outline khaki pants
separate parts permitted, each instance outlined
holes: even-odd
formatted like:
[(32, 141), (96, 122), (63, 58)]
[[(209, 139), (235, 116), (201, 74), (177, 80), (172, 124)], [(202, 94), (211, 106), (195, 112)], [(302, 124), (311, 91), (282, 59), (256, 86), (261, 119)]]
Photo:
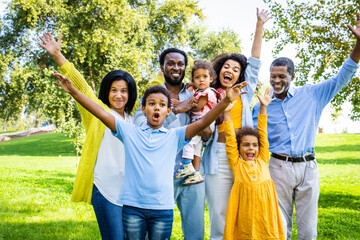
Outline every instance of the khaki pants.
[(275, 185), (280, 209), (283, 217), (284, 231), (288, 240), (291, 240), (292, 228), (293, 205), (295, 202), (296, 216), (296, 221), (298, 232), (298, 239), (302, 239), (307, 240), (316, 239), (317, 235), (318, 202), (320, 189), (320, 184), (319, 173), (316, 160), (311, 161), (294, 163), (277, 159), (271, 156), (269, 166), (271, 177)]

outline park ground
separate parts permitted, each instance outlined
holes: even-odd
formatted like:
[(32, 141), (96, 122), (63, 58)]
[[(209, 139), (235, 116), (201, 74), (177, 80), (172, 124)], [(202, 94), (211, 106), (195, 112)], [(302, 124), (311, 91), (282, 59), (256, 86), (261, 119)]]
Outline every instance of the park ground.
[[(0, 240), (7, 239), (15, 240), (28, 239), (100, 239), (100, 235), (91, 205), (83, 203), (71, 203), (70, 198), (75, 177), (78, 158), (69, 138), (60, 133), (48, 133), (15, 139), (0, 143)], [(319, 204), (318, 239), (360, 239), (360, 134), (318, 134), (316, 140), (316, 153), (321, 179), (321, 190)], [(172, 239), (182, 239), (181, 226), (179, 212), (175, 211)], [(205, 239), (209, 239), (209, 228), (208, 215), (206, 211), (205, 223), (206, 227)], [(292, 239), (297, 239), (295, 224)]]

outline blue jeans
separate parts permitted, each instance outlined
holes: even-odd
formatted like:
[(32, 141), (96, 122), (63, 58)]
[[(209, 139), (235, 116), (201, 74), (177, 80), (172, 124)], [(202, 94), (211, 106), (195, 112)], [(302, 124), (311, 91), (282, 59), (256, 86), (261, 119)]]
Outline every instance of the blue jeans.
[(179, 180), (174, 180), (174, 198), (175, 200), (181, 215), (181, 221), (182, 231), (184, 235), (184, 240), (204, 240), (204, 219), (205, 197), (205, 184), (203, 183), (187, 186), (182, 186), (182, 179), (177, 179)]
[(123, 217), (124, 235), (124, 239), (135, 240), (145, 239), (146, 234), (148, 231), (148, 240), (169, 240), (171, 235), (173, 220), (173, 210), (161, 210), (145, 209), (128, 206), (123, 206)]
[(102, 240), (123, 240), (124, 236), (123, 235), (123, 230), (122, 215), (123, 207), (115, 205), (108, 201), (99, 191), (95, 185), (93, 186), (92, 203), (97, 220), (101, 235)]

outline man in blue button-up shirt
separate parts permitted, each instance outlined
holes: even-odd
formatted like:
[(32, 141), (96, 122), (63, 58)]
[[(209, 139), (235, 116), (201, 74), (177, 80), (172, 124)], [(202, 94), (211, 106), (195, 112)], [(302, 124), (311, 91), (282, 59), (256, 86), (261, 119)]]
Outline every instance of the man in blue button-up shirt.
[[(284, 230), (287, 235), (287, 239), (291, 239), (292, 225), (293, 205), (295, 201), (297, 227), (299, 239), (316, 239), (317, 233), (317, 210), (320, 186), (318, 169), (314, 154), (315, 136), (322, 110), (339, 91), (350, 82), (358, 67), (360, 56), (360, 15), (357, 13), (357, 24), (356, 29), (348, 25), (349, 28), (357, 38), (357, 42), (350, 56), (344, 63), (336, 76), (317, 84), (312, 85), (308, 84), (297, 88), (290, 85), (295, 76), (293, 62), (287, 58), (279, 58), (274, 60), (270, 68), (270, 82), (276, 99), (268, 105), (268, 136), (270, 145), (269, 149), (272, 153), (269, 165), (271, 176), (275, 184), (280, 208), (283, 215)], [(259, 103), (253, 109), (254, 126), (256, 126), (259, 112)]]

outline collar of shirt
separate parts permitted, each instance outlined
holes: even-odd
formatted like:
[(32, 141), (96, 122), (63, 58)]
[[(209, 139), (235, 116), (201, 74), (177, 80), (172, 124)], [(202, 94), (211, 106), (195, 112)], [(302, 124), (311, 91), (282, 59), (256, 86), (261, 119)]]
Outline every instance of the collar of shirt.
[(140, 127), (141, 130), (144, 131), (152, 131), (157, 132), (155, 131), (160, 132), (168, 132), (168, 128), (167, 130), (166, 128), (162, 126), (159, 128), (155, 130), (154, 130), (147, 124), (142, 124)]

